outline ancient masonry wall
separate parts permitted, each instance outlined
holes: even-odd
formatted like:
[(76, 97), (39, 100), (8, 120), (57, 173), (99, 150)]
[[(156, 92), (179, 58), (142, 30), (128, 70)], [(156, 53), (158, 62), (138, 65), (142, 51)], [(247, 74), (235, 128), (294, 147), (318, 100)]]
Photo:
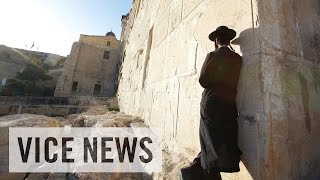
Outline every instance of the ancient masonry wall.
[(316, 178), (320, 176), (319, 168), (320, 164), (320, 145), (317, 140), (320, 134), (320, 93), (319, 89), (320, 85), (320, 4), (318, 0), (300, 1), (293, 0), (268, 1), (245, 0), (241, 1), (225, 0), (135, 0), (128, 20), (126, 19), (122, 40), (125, 44), (118, 95), (119, 104), (121, 111), (144, 118), (149, 125), (163, 128), (166, 141), (175, 149), (179, 150), (191, 158), (197, 154), (199, 150), (198, 128), (199, 122), (199, 105), (201, 97), (202, 89), (198, 82), (199, 73), (206, 54), (214, 49), (214, 44), (208, 40), (208, 34), (218, 26), (225, 25), (235, 29), (238, 33), (237, 39), (233, 42), (235, 50), (243, 56), (243, 66), (238, 87), (237, 105), (239, 113), (239, 144), (243, 152), (243, 165), (240, 173), (227, 176), (231, 179), (241, 178), (268, 179), (301, 179)]

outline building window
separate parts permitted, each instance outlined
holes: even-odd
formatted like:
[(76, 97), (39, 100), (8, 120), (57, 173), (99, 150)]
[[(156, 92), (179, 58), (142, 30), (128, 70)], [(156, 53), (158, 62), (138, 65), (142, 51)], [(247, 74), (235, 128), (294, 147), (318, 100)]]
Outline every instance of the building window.
[(111, 42), (109, 40), (107, 43), (107, 46), (110, 46), (111, 44)]
[(76, 92), (77, 91), (78, 83), (79, 82), (73, 81), (72, 88), (72, 92)]
[(104, 54), (103, 59), (105, 60), (109, 60), (110, 56), (110, 51), (105, 51)]
[(101, 91), (101, 84), (95, 84), (93, 94), (95, 95), (99, 95)]

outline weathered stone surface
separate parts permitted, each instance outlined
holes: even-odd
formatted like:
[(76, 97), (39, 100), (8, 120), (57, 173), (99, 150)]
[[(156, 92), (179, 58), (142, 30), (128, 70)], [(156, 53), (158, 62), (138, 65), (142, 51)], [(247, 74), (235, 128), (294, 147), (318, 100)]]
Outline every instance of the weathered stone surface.
[[(252, 13), (257, 14), (255, 6), (251, 7), (251, 1), (236, 2), (232, 1), (192, 1), (172, 0), (169, 5), (165, 1), (148, 2), (147, 9), (142, 8), (143, 14), (135, 16), (134, 23), (129, 36), (125, 41), (130, 42), (125, 48), (126, 54), (121, 72), (122, 76), (118, 92), (120, 109), (126, 113), (141, 117), (151, 126), (159, 127), (164, 129), (164, 137), (170, 148), (177, 149), (191, 159), (199, 152), (199, 139), (198, 135), (199, 117), (199, 106), (202, 89), (198, 82), (198, 75), (206, 54), (213, 49), (214, 44), (208, 40), (208, 34), (221, 24), (230, 26), (241, 32), (252, 27)], [(257, 102), (254, 98), (246, 99), (242, 98), (252, 95), (259, 99), (262, 94), (255, 92), (249, 82), (256, 83), (256, 87), (259, 89), (261, 78), (253, 76), (261, 70), (258, 61), (259, 56), (253, 56), (257, 51), (252, 44), (257, 43), (256, 35), (250, 32), (241, 35), (246, 41), (250, 38), (250, 45), (241, 46), (241, 52), (251, 60), (245, 65), (247, 71), (243, 76), (249, 76), (253, 79), (248, 82), (246, 77), (241, 80), (244, 85), (240, 86), (241, 96), (239, 100), (239, 105), (243, 104), (242, 109), (243, 113), (256, 117)], [(132, 63), (133, 58), (139, 48), (147, 50), (147, 43), (141, 43), (150, 40), (147, 33), (138, 37), (137, 34), (142, 34), (149, 31), (153, 27), (152, 45), (150, 51), (150, 60), (146, 63)], [(252, 171), (256, 171), (257, 157), (256, 149), (258, 142), (254, 142), (253, 147), (248, 147), (245, 153)], [(251, 140), (257, 139), (255, 125), (250, 134)], [(146, 69), (146, 77), (142, 78), (144, 72), (139, 69)], [(140, 57), (144, 58), (148, 52), (144, 51)], [(247, 107), (242, 101), (253, 104)], [(143, 79), (145, 86), (138, 86)], [(156, 16), (153, 11), (163, 12)], [(144, 26), (140, 26), (141, 21), (148, 24)], [(236, 46), (237, 51), (240, 52), (240, 47)], [(239, 39), (240, 45), (245, 44)], [(138, 48), (137, 44), (144, 44)], [(133, 59), (135, 61), (141, 61), (141, 59)], [(224, 18), (213, 18), (222, 16)], [(248, 143), (244, 138), (243, 142)]]
[(25, 114), (21, 114), (17, 115), (13, 115), (0, 117), (0, 135), (1, 133), (0, 140), (0, 145), (5, 145), (9, 144), (9, 127), (60, 127), (60, 121), (56, 119), (44, 116), (39, 115)]
[(77, 119), (73, 120), (72, 125), (74, 127), (129, 127), (131, 123), (138, 122), (142, 122), (139, 118), (127, 115), (115, 111), (111, 111), (104, 114), (101, 114), (89, 115), (85, 113), (79, 116)]
[[(239, 144), (244, 154), (242, 168), (240, 174), (229, 174), (224, 178), (231, 179), (246, 179), (250, 177), (254, 179), (316, 179), (320, 177), (320, 171), (314, 167), (319, 167), (320, 150), (317, 141), (320, 131), (320, 122), (316, 120), (320, 113), (320, 85), (319, 64), (320, 56), (319, 49), (320, 5), (317, 0), (302, 2), (286, 0), (282, 1), (272, 1), (190, 0), (186, 1), (178, 0), (156, 1), (143, 1), (144, 6), (138, 10), (134, 10), (142, 1), (135, 1), (133, 5), (133, 12), (128, 19), (129, 28), (125, 28), (123, 40), (126, 44), (118, 95), (120, 110), (128, 114), (141, 117), (151, 126), (159, 127), (164, 129), (164, 138), (171, 147), (187, 154), (189, 160), (197, 154), (199, 149), (198, 135), (199, 113), (199, 105), (202, 89), (198, 83), (198, 77), (204, 58), (209, 51), (213, 50), (214, 44), (208, 40), (208, 34), (217, 27), (221, 25), (226, 25), (235, 29), (238, 33), (237, 39), (233, 41), (235, 50), (243, 56), (243, 66), (238, 89), (237, 104), (239, 115)], [(139, 49), (143, 49), (142, 54), (136, 55)], [(150, 29), (152, 33), (150, 39)]]

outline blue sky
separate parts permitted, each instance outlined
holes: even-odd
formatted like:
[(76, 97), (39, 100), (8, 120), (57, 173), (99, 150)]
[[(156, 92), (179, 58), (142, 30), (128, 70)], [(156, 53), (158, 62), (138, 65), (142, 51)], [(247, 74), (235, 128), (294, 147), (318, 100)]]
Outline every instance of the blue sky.
[(34, 44), (33, 50), (48, 52), (66, 56), (70, 53), (71, 47), (73, 42), (78, 41), (80, 34), (99, 35), (104, 35), (112, 29), (119, 40), (121, 29), (121, 16), (129, 12), (131, 6), (132, 0), (45, 0), (0, 0), (0, 20), (1, 24), (0, 33), (0, 43), (7, 46), (28, 49)]

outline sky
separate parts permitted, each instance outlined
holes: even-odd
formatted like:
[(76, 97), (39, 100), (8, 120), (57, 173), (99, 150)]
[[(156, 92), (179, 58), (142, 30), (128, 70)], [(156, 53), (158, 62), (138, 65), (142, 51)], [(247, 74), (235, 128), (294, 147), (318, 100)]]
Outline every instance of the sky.
[(131, 7), (132, 0), (0, 0), (0, 45), (4, 45), (12, 47), (52, 53), (64, 56), (68, 55), (71, 51), (72, 43), (78, 41), (80, 34), (95, 35), (103, 35), (112, 30), (116, 35), (119, 40), (121, 32), (121, 16), (127, 14)]

